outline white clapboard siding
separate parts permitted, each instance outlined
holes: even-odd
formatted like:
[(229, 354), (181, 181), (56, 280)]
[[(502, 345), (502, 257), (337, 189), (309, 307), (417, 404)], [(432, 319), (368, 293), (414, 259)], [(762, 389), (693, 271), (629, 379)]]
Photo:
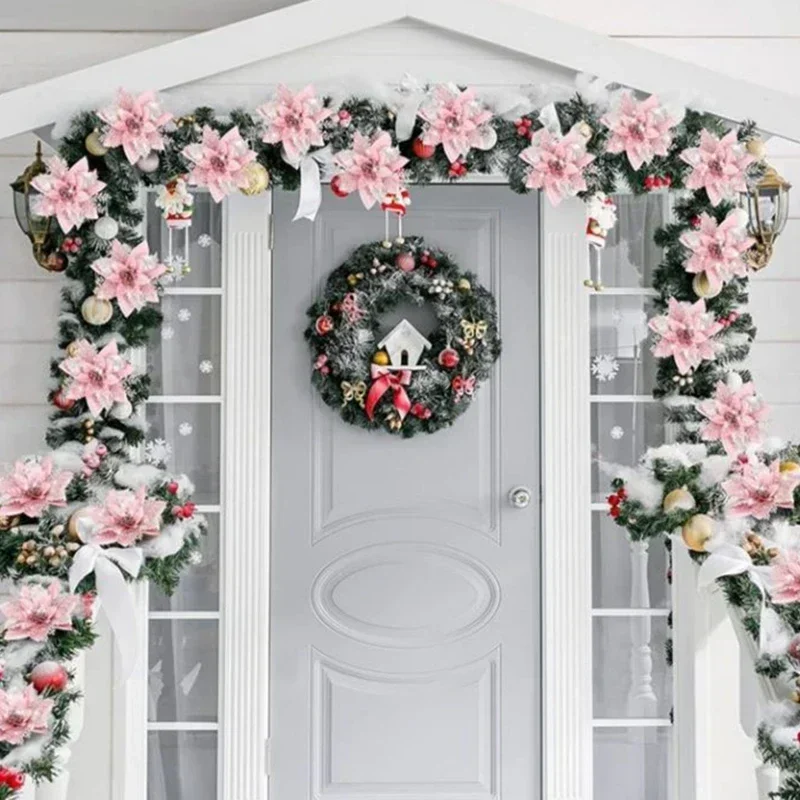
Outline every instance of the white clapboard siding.
[[(758, 329), (758, 341), (767, 342), (796, 341), (800, 340), (800, 323), (798, 323), (798, 309), (800, 309), (800, 281), (769, 281), (767, 271), (752, 280), (750, 286), (750, 310)], [(784, 365), (775, 365), (782, 369)]]
[(34, 402), (45, 403), (50, 379), (49, 368), (50, 360), (54, 352), (54, 346), (51, 341), (39, 343), (4, 343), (0, 348), (0, 375), (11, 379), (0, 380), (0, 409), (8, 405), (24, 405)]
[(759, 394), (770, 404), (784, 404), (798, 401), (800, 397), (800, 341), (776, 342), (763, 341), (760, 336), (753, 345), (748, 366), (756, 377)]
[[(40, 342), (52, 342), (54, 338), (56, 315), (58, 310), (59, 292), (60, 287), (57, 283), (48, 281), (5, 281), (0, 284), (0, 292), (11, 301), (4, 303), (0, 315), (0, 343)], [(32, 268), (39, 269), (33, 262)]]

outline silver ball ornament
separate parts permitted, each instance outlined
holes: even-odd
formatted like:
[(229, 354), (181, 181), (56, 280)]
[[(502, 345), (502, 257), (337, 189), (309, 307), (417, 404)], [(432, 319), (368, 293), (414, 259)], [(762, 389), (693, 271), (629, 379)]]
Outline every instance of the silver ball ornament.
[(94, 225), (94, 233), (100, 238), (104, 240), (113, 240), (117, 235), (119, 230), (119, 226), (116, 220), (106, 215), (97, 220)]
[(159, 166), (159, 156), (155, 151), (151, 151), (148, 155), (140, 159), (136, 162), (136, 166), (143, 172), (147, 173), (151, 173), (157, 170)]

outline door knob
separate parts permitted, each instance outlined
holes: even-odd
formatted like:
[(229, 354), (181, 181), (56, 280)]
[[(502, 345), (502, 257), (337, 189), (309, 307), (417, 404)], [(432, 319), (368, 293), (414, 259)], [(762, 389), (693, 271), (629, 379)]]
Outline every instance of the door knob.
[(525, 508), (530, 504), (532, 497), (531, 490), (527, 487), (523, 486), (519, 486), (512, 489), (508, 495), (510, 504), (516, 508), (520, 509)]

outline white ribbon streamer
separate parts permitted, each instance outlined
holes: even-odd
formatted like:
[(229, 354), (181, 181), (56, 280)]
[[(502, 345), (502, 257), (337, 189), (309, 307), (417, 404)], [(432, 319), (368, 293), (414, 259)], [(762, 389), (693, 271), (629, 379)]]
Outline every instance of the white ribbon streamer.
[(555, 104), (551, 103), (542, 108), (539, 114), (539, 120), (544, 127), (553, 135), (558, 136), (562, 134), (561, 124), (558, 117)]
[(293, 221), (304, 218), (313, 221), (315, 218), (321, 204), (321, 173), (320, 166), (330, 163), (332, 156), (331, 149), (327, 147), (308, 154), (302, 158), (299, 166), (301, 181), (299, 202)]
[(139, 654), (136, 637), (137, 615), (129, 587), (123, 573), (137, 578), (143, 564), (143, 554), (139, 548), (103, 548), (93, 542), (91, 535), (78, 530), (85, 543), (76, 553), (69, 571), (69, 586), (73, 593), (84, 578), (94, 571), (97, 594), (115, 636), (121, 659), (123, 681), (128, 679), (136, 666)]
[(406, 72), (400, 82), (400, 92), (401, 98), (400, 105), (397, 111), (395, 123), (395, 131), (398, 142), (406, 141), (411, 138), (419, 109), (426, 95), (423, 85), (415, 78)]

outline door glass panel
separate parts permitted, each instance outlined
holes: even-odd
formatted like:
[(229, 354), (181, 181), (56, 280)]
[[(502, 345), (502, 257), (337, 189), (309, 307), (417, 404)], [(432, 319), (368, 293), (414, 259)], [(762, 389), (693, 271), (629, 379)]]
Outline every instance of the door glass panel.
[(148, 800), (214, 800), (217, 796), (217, 733), (211, 732), (151, 731), (148, 735)]
[(594, 734), (594, 775), (595, 781), (594, 800), (667, 800), (671, 796), (670, 785), (671, 730), (667, 728), (596, 728)]

